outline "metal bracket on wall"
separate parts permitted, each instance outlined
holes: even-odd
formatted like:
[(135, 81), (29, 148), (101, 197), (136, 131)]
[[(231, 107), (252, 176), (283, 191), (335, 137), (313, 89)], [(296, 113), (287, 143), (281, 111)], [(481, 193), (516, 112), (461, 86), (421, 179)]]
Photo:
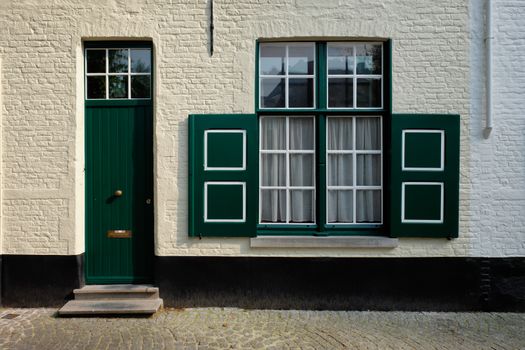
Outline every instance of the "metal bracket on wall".
[(213, 4), (214, 6), (213, 0), (210, 0), (210, 23), (209, 27), (210, 35), (210, 56), (213, 56), (214, 50), (214, 21)]

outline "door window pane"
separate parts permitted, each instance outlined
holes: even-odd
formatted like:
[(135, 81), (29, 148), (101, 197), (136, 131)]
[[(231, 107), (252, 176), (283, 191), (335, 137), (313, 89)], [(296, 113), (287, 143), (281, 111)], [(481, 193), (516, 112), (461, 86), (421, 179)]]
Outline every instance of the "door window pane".
[(149, 73), (151, 70), (151, 50), (147, 49), (130, 49), (131, 59), (131, 73)]
[(150, 92), (151, 88), (150, 83), (150, 75), (131, 75), (131, 98), (150, 98)]
[(87, 73), (106, 73), (106, 50), (87, 50), (86, 53), (87, 69)]
[(128, 76), (124, 75), (120, 75), (118, 76), (109, 76), (109, 98), (127, 98), (128, 96)]
[(124, 73), (128, 72), (128, 49), (119, 49), (117, 50), (108, 50), (109, 68), (109, 73)]
[(262, 78), (261, 85), (261, 107), (268, 108), (278, 108), (285, 107), (285, 91), (284, 89), (285, 79), (275, 78)]
[(87, 76), (87, 99), (106, 99), (106, 75), (102, 76)]

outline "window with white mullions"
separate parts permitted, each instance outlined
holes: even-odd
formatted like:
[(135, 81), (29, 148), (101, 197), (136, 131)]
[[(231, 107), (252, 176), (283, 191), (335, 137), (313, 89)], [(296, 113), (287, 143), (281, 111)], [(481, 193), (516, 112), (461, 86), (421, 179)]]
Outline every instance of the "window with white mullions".
[(313, 116), (265, 116), (260, 118), (260, 223), (268, 224), (275, 223), (309, 224), (315, 223), (315, 125)]
[(328, 43), (327, 50), (327, 99), (329, 108), (358, 108), (383, 108), (382, 86), (383, 82), (383, 75), (382, 62), (383, 58), (382, 45), (379, 43)]
[(261, 43), (259, 47), (260, 51), (259, 68), (259, 74), (260, 108), (315, 108), (315, 44), (306, 42), (304, 43)]
[(327, 117), (326, 139), (327, 143), (326, 147), (327, 157), (327, 224), (352, 224), (373, 223), (378, 224), (382, 223), (382, 154), (382, 117), (347, 116)]
[(147, 48), (87, 48), (85, 52), (86, 82), (86, 99), (151, 99), (151, 49)]

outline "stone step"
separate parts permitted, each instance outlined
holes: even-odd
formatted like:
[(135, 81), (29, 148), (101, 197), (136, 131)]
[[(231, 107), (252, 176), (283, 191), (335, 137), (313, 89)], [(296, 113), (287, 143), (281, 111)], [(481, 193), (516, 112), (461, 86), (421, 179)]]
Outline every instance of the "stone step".
[(74, 291), (75, 300), (92, 300), (125, 299), (159, 299), (159, 288), (149, 285), (114, 284), (116, 285), (88, 285)]
[(130, 315), (134, 314), (139, 315), (151, 315), (158, 311), (163, 305), (162, 299), (115, 299), (113, 300), (72, 300), (66, 303), (58, 312), (59, 315), (64, 316), (72, 316), (115, 315)]

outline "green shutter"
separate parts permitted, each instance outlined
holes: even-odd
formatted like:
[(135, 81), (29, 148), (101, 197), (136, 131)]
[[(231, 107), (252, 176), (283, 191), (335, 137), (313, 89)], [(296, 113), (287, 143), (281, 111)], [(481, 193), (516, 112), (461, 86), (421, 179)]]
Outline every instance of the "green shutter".
[(255, 114), (245, 114), (241, 115), (189, 115), (189, 236), (220, 236), (224, 237), (243, 236), (256, 236), (256, 229), (258, 193), (258, 171), (257, 148), (258, 141), (257, 126), (257, 118)]
[(391, 237), (458, 237), (459, 186), (459, 165), (460, 119), (459, 115), (422, 115), (394, 114), (392, 118), (391, 139), (391, 190), (390, 227)]

